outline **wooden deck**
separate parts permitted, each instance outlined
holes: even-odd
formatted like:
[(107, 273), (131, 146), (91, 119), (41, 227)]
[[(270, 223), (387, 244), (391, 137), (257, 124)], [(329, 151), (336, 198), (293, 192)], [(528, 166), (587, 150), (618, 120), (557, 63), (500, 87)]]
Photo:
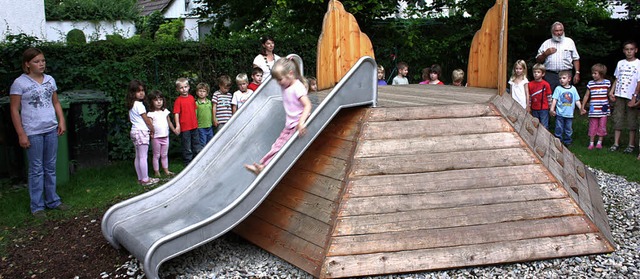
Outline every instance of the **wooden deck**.
[(512, 98), (496, 96), (496, 90), (445, 86), (408, 85), (379, 87), (378, 108), (349, 108), (338, 115), (255, 213), (235, 229), (238, 234), (317, 277), (330, 278), (388, 274), (534, 260), (579, 255), (612, 252), (614, 246), (597, 183), (593, 174), (534, 119), (513, 104)]

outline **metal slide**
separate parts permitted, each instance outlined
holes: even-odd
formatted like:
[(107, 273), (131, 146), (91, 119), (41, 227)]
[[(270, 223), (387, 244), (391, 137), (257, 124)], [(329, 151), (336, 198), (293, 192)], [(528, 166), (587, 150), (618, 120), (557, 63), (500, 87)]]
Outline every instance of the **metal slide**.
[[(102, 221), (102, 233), (115, 248), (123, 247), (142, 262), (147, 278), (158, 278), (159, 267), (164, 262), (217, 238), (233, 228), (253, 212), (314, 140), (342, 108), (367, 105), (375, 106), (377, 97), (377, 65), (371, 57), (363, 57), (356, 64), (313, 111), (307, 122), (307, 135), (298, 138), (297, 132), (258, 176), (244, 169), (243, 164), (256, 162), (267, 152), (284, 127), (285, 114), (282, 103), (280, 87), (275, 79), (266, 80), (256, 92), (231, 120), (195, 158), (186, 168), (170, 181), (158, 188), (112, 206), (105, 214)], [(296, 55), (289, 55), (296, 61), (302, 66), (302, 60)]]

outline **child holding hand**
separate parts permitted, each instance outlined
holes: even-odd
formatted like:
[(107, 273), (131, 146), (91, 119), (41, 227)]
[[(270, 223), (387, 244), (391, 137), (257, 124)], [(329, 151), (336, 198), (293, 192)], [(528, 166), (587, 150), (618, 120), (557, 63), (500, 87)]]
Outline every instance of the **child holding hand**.
[(174, 176), (173, 172), (169, 171), (168, 166), (169, 133), (170, 130), (177, 134), (176, 130), (170, 119), (170, 111), (166, 107), (165, 99), (161, 92), (156, 90), (149, 94), (148, 98), (151, 109), (151, 111), (147, 113), (147, 117), (151, 119), (154, 131), (154, 136), (151, 140), (153, 152), (152, 166), (156, 177), (160, 176), (159, 168), (161, 163), (165, 175), (170, 176)]
[(297, 129), (299, 136), (304, 136), (306, 132), (306, 127), (305, 123), (310, 114), (312, 107), (311, 103), (307, 95), (308, 90), (305, 78), (301, 76), (297, 64), (292, 60), (284, 58), (276, 61), (272, 70), (271, 74), (282, 88), (283, 105), (286, 113), (285, 127), (273, 145), (270, 151), (261, 159), (259, 163), (254, 163), (251, 165), (245, 164), (244, 167), (258, 175), (264, 168), (294, 134)]
[(138, 179), (138, 183), (144, 186), (152, 185), (156, 183), (160, 180), (156, 178), (149, 178), (148, 173), (147, 157), (150, 140), (150, 138), (154, 136), (154, 128), (150, 118), (148, 118), (146, 109), (143, 102), (145, 98), (145, 85), (140, 81), (136, 80), (132, 80), (129, 85), (129, 88), (126, 100), (129, 111), (129, 119), (132, 125), (131, 127), (130, 136), (135, 147), (135, 155), (134, 164)]
[(576, 107), (581, 110), (582, 108), (578, 93), (575, 87), (570, 84), (571, 80), (571, 71), (563, 71), (558, 74), (560, 79), (560, 86), (557, 86), (552, 96), (553, 100), (550, 110), (550, 115), (556, 117), (555, 132), (555, 136), (558, 138), (567, 146), (572, 145), (572, 136), (573, 132), (572, 125), (574, 115), (574, 111)]
[[(610, 112), (609, 108), (608, 93), (611, 86), (611, 82), (603, 77), (606, 75), (607, 69), (605, 65), (599, 63), (592, 66), (591, 68), (593, 80), (588, 82), (587, 89), (582, 102), (584, 105), (581, 111), (583, 115), (587, 113), (585, 108), (588, 101), (589, 103), (589, 109), (588, 113), (589, 121), (589, 125), (588, 134), (590, 138), (590, 143), (587, 149), (591, 150), (595, 148), (602, 149), (603, 137), (607, 135), (607, 128), (606, 123)], [(597, 143), (594, 147), (595, 136), (599, 136)]]

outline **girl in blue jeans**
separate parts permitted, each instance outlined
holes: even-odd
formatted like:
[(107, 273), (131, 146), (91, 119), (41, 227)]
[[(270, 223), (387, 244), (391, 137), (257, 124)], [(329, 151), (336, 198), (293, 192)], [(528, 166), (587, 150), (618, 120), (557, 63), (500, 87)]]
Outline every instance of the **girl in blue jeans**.
[(10, 91), (10, 111), (13, 124), (17, 133), (20, 146), (26, 150), (28, 161), (28, 182), (30, 198), (30, 208), (33, 215), (39, 218), (47, 217), (43, 209), (47, 208), (64, 210), (68, 207), (62, 203), (56, 191), (56, 165), (58, 141), (57, 137), (65, 133), (66, 125), (62, 109), (57, 94), (57, 88), (54, 78), (44, 73), (46, 66), (46, 61), (41, 50), (34, 48), (29, 48), (23, 52), (22, 68), (24, 73), (13, 82)]

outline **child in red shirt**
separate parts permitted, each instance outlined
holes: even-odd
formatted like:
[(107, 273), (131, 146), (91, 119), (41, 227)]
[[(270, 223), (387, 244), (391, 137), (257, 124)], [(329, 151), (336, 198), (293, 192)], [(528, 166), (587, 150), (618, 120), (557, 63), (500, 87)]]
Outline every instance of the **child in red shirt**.
[(535, 117), (539, 119), (541, 124), (547, 129), (549, 129), (549, 99), (552, 94), (550, 84), (543, 79), (547, 68), (542, 64), (538, 63), (533, 66), (533, 76), (534, 80), (529, 82), (528, 86), (530, 97), (531, 114)]
[(183, 162), (184, 162), (185, 166), (189, 164), (193, 158), (201, 151), (202, 147), (197, 130), (198, 124), (196, 114), (196, 107), (195, 98), (189, 94), (190, 87), (187, 78), (179, 78), (176, 82), (176, 89), (180, 94), (175, 101), (173, 110), (176, 126), (176, 134), (181, 136)]

